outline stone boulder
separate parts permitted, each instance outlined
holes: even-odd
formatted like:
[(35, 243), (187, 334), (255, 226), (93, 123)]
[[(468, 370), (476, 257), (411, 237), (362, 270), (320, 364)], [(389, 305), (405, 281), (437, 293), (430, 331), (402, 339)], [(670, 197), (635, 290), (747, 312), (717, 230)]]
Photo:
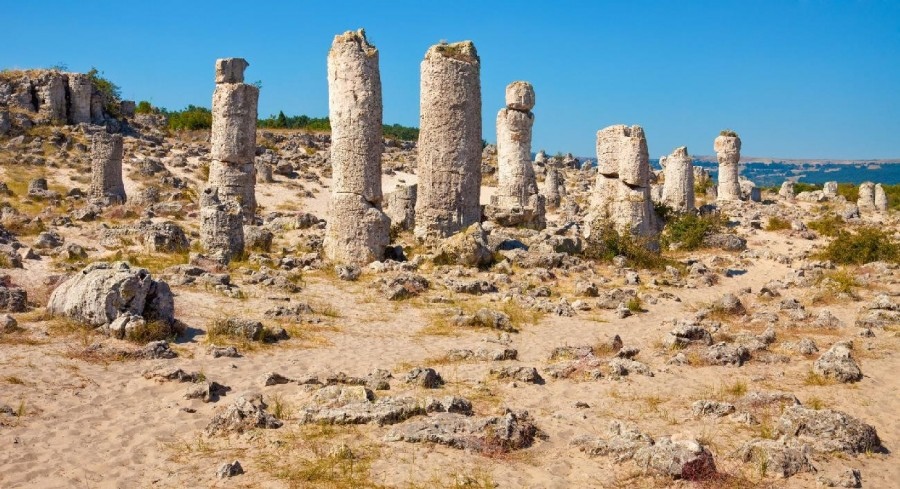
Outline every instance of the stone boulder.
[(51, 295), (47, 308), (52, 315), (65, 316), (81, 323), (96, 327), (107, 327), (122, 315), (138, 316), (147, 322), (160, 322), (169, 326), (174, 325), (174, 301), (172, 292), (166, 282), (153, 280), (148, 270), (141, 268), (133, 268), (125, 262), (110, 263), (99, 262), (90, 265), (58, 286)]
[(816, 410), (794, 405), (787, 408), (777, 422), (775, 427), (777, 432), (784, 435), (790, 439), (795, 438), (801, 442), (810, 444), (813, 450), (823, 453), (838, 452), (853, 454), (881, 450), (881, 442), (874, 427), (863, 422), (843, 412), (828, 409)]
[(440, 246), (434, 262), (442, 264), (455, 264), (472, 267), (490, 265), (493, 257), (487, 238), (487, 234), (479, 222), (472, 225), (464, 231), (445, 240)]
[(852, 342), (848, 341), (843, 341), (835, 344), (827, 351), (814, 363), (813, 370), (817, 374), (837, 380), (844, 383), (850, 383), (858, 381), (862, 379), (863, 375), (859, 367), (853, 358), (851, 353), (852, 347)]

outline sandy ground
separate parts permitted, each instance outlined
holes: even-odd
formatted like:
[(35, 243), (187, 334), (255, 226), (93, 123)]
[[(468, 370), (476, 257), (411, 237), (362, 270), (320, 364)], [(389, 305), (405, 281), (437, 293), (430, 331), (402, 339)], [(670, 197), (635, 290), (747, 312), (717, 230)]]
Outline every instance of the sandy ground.
[[(766, 259), (744, 264), (734, 254), (717, 253), (746, 273), (723, 279), (716, 287), (693, 289), (641, 286), (652, 297), (668, 291), (680, 299), (645, 304), (646, 311), (620, 320), (610, 311), (590, 310), (570, 318), (545, 316), (512, 335), (511, 347), (518, 349), (518, 360), (504, 364), (544, 367), (553, 347), (595, 343), (618, 333), (627, 345), (642, 349), (637, 358), (655, 370), (655, 377), (640, 376), (584, 382), (548, 379), (543, 386), (494, 380), (487, 373), (497, 362), (442, 362), (435, 360), (452, 348), (476, 348), (498, 335), (485, 329), (437, 335), (428, 332), (442, 309), (421, 299), (390, 303), (377, 292), (377, 275), (366, 274), (356, 283), (341, 282), (324, 272), (308, 272), (303, 290), (295, 295), (242, 285), (246, 299), (233, 299), (195, 287), (176, 287), (176, 316), (189, 326), (189, 334), (177, 342), (178, 359), (94, 363), (78, 358), (77, 351), (100, 337), (84, 333), (59, 331), (30, 313), (16, 315), (25, 332), (16, 342), (0, 342), (0, 401), (25, 412), (0, 426), (0, 487), (60, 488), (211, 487), (355, 487), (335, 484), (290, 483), (283, 467), (305, 468), (316, 457), (346, 443), (366, 466), (370, 483), (393, 487), (480, 487), (486, 480), (502, 488), (639, 487), (694, 486), (641, 475), (635, 466), (603, 457), (591, 458), (568, 444), (581, 434), (604, 434), (611, 419), (630, 420), (652, 436), (681, 435), (707, 440), (720, 469), (757, 486), (803, 488), (816, 486), (814, 474), (801, 474), (786, 480), (760, 476), (752, 466), (735, 460), (732, 453), (758, 430), (724, 420), (692, 419), (690, 404), (741, 382), (749, 390), (793, 392), (803, 403), (816, 398), (827, 407), (847, 412), (876, 427), (885, 447), (893, 453), (900, 447), (900, 364), (897, 334), (877, 330), (875, 338), (856, 338), (858, 356), (865, 378), (856, 384), (808, 385), (803, 380), (816, 357), (793, 355), (788, 363), (763, 364), (754, 360), (739, 368), (667, 366), (671, 353), (658, 345), (669, 328), (662, 321), (684, 317), (727, 292), (737, 293), (752, 312), (760, 286), (791, 271), (788, 266)], [(503, 456), (484, 456), (441, 446), (383, 441), (390, 427), (336, 427), (325, 436), (291, 418), (290, 413), (309, 400), (310, 393), (295, 383), (266, 387), (259, 380), (268, 371), (291, 377), (340, 371), (361, 376), (377, 367), (394, 372), (391, 390), (377, 395), (460, 395), (472, 398), (477, 415), (501, 413), (505, 407), (528, 410), (548, 437), (526, 450)], [(315, 312), (294, 328), (307, 332), (281, 344), (245, 351), (242, 358), (213, 358), (207, 355), (206, 327), (215, 319), (228, 314), (261, 319), (275, 297), (311, 304)], [(285, 427), (224, 438), (208, 438), (202, 433), (209, 420), (242, 393), (261, 393), (269, 400), (278, 399), (288, 405)], [(892, 453), (835, 457), (818, 467), (830, 473), (845, 467), (859, 468), (866, 488), (898, 488), (900, 465)], [(158, 366), (177, 366), (233, 388), (215, 404), (183, 399), (187, 384), (146, 380), (141, 373)], [(435, 366), (447, 383), (436, 394), (406, 387), (399, 378), (413, 366)], [(777, 232), (760, 231), (748, 244), (754, 248), (795, 255), (809, 245)], [(37, 297), (44, 277), (52, 273), (47, 259), (26, 262), (26, 269), (5, 271)], [(271, 210), (295, 193), (286, 182), (258, 186), (259, 204)], [(805, 333), (824, 351), (836, 341), (853, 336), (854, 328)], [(828, 305), (828, 309), (849, 326), (862, 302), (845, 301)], [(328, 190), (319, 188), (314, 198), (300, 200), (300, 210), (325, 215)], [(238, 458), (247, 474), (223, 481), (214, 476), (219, 464)], [(594, 273), (613, 279), (608, 288), (624, 283), (611, 266), (598, 264)], [(485, 297), (460, 296), (439, 289), (428, 296), (444, 295), (463, 302), (489, 302)], [(801, 337), (782, 322), (776, 327), (780, 342)], [(570, 278), (561, 272), (554, 283), (572, 301)], [(401, 179), (411, 184), (416, 176), (398, 174), (384, 180), (387, 192)], [(762, 330), (760, 326), (731, 323), (727, 331)], [(789, 289), (784, 296), (807, 300), (804, 289)], [(514, 273), (513, 280), (533, 280), (523, 271)], [(875, 292), (862, 290), (863, 302)], [(699, 253), (708, 260), (716, 253)], [(590, 407), (575, 408), (579, 400)]]

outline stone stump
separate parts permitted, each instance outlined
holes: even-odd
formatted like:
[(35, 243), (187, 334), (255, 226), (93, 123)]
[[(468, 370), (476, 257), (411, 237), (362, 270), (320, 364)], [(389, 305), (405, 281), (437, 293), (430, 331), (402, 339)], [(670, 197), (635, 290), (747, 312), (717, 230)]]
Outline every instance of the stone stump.
[(662, 191), (662, 201), (675, 210), (683, 212), (688, 212), (693, 210), (695, 206), (694, 185), (694, 173), (693, 162), (685, 147), (680, 147), (674, 150), (672, 154), (665, 158), (666, 163), (664, 169), (665, 180)]
[(126, 195), (122, 175), (122, 166), (124, 154), (123, 140), (121, 135), (98, 132), (91, 137), (91, 176), (90, 197), (103, 205), (120, 204), (126, 202)]

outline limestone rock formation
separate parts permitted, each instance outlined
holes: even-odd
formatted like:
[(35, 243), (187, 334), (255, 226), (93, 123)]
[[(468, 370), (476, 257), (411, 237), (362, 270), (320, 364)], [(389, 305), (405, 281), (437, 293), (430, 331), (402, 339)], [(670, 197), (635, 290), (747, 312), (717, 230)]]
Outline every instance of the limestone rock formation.
[(91, 139), (91, 180), (90, 197), (106, 205), (117, 203), (123, 203), (127, 200), (122, 176), (122, 165), (124, 153), (122, 136), (117, 134), (109, 134), (105, 132), (100, 132), (93, 135)]
[(835, 180), (830, 182), (826, 182), (823, 186), (822, 192), (825, 197), (829, 199), (835, 199), (838, 195), (838, 184)]
[(74, 320), (95, 327), (106, 327), (122, 316), (138, 316), (147, 322), (159, 321), (170, 325), (174, 323), (174, 300), (170, 288), (165, 282), (153, 280), (149, 272), (142, 268), (132, 268), (125, 262), (111, 263), (98, 262), (90, 265), (58, 286), (51, 294), (47, 308), (51, 314), (69, 317)]
[(614, 125), (597, 132), (598, 174), (591, 202), (591, 217), (589, 225), (593, 226), (597, 220), (608, 222), (616, 227), (618, 231), (640, 236), (651, 236), (656, 230), (657, 224), (650, 193), (649, 177), (650, 173), (649, 159), (646, 139), (642, 128), (637, 126)]
[(237, 57), (216, 60), (216, 77), (217, 83), (213, 94), (210, 163), (208, 185), (217, 187), (219, 197), (224, 200), (232, 200), (240, 204), (245, 220), (251, 221), (256, 210), (255, 189), (255, 167), (257, 110), (259, 90), (256, 86), (243, 83), (243, 69), (250, 65), (244, 60)]
[(420, 238), (433, 237), (447, 237), (481, 220), (480, 198), (482, 137), (480, 72), (480, 62), (474, 44), (470, 41), (449, 44), (443, 43), (432, 46), (427, 52), (421, 64), (420, 130), (418, 144), (418, 190), (415, 235)]
[(415, 207), (417, 196), (417, 184), (412, 185), (398, 186), (394, 191), (389, 193), (384, 196), (383, 209), (390, 219), (392, 227), (401, 230), (405, 230), (409, 231), (413, 230), (415, 223)]
[(662, 193), (662, 201), (676, 210), (684, 212), (692, 211), (695, 205), (694, 190), (694, 175), (693, 162), (685, 147), (680, 147), (674, 150), (672, 154), (665, 158), (665, 180)]
[(545, 202), (546, 208), (553, 209), (558, 208), (561, 204), (562, 198), (565, 194), (565, 189), (563, 177), (559, 169), (555, 166), (549, 165), (546, 171), (543, 193), (545, 197)]
[(741, 145), (741, 139), (736, 135), (720, 135), (715, 139), (714, 148), (719, 163), (717, 201), (737, 201), (741, 200), (741, 190), (739, 178), (739, 165)]
[(867, 213), (871, 213), (875, 211), (875, 184), (871, 182), (863, 182), (859, 187), (858, 193), (857, 206), (858, 209), (861, 214)]
[(233, 258), (241, 256), (244, 251), (243, 220), (240, 208), (236, 202), (220, 199), (217, 187), (209, 186), (202, 193), (200, 203), (200, 239), (202, 247), (218, 261), (226, 264)]
[(544, 197), (539, 194), (534, 170), (531, 161), (531, 144), (534, 116), (531, 110), (534, 105), (535, 97), (533, 87), (528, 82), (518, 81), (506, 86), (506, 107), (500, 110), (497, 117), (498, 177), (498, 191), (492, 198), (492, 205), (487, 211), (492, 220), (504, 226), (523, 226), (541, 230), (546, 226)]
[(782, 183), (779, 192), (779, 196), (787, 200), (793, 200), (795, 197), (794, 181), (786, 181)]
[(91, 100), (93, 89), (90, 77), (86, 74), (74, 73), (68, 73), (67, 85), (69, 97), (68, 118), (69, 122), (75, 124), (91, 122)]
[(888, 201), (887, 196), (881, 184), (876, 184), (874, 191), (874, 206), (876, 211), (882, 213), (887, 212), (888, 208)]
[(385, 250), (390, 242), (390, 220), (381, 210), (382, 197), (381, 182), (381, 154), (383, 150), (382, 127), (382, 100), (378, 50), (367, 41), (363, 30), (336, 35), (328, 56), (329, 114), (332, 131), (331, 158), (333, 180), (324, 246), (326, 257), (335, 262), (351, 265), (363, 265), (383, 259)]

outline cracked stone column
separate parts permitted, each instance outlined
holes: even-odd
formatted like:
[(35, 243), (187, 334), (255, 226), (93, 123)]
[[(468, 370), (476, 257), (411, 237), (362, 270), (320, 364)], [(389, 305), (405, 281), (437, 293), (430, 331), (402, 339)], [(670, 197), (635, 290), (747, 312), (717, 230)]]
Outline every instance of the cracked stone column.
[(656, 229), (655, 213), (650, 195), (649, 180), (650, 169), (647, 142), (642, 128), (637, 126), (614, 125), (597, 132), (598, 175), (591, 201), (592, 216), (609, 222), (620, 231), (639, 236), (649, 236), (655, 233)]
[(67, 73), (68, 103), (68, 117), (70, 124), (91, 123), (91, 99), (93, 88), (90, 77), (86, 74), (80, 73)]
[(480, 196), (482, 139), (480, 61), (474, 45), (470, 40), (451, 44), (442, 43), (432, 46), (426, 53), (421, 65), (420, 130), (418, 144), (418, 188), (415, 235), (421, 239), (428, 237), (447, 237), (464, 229), (481, 220)]
[(732, 136), (720, 135), (715, 139), (714, 148), (719, 163), (717, 201), (741, 201), (741, 190), (739, 178), (739, 164), (741, 145), (741, 139), (737, 136)]
[(382, 210), (381, 157), (383, 149), (382, 100), (378, 50), (367, 41), (364, 30), (336, 35), (327, 59), (329, 98), (329, 115), (331, 126), (331, 159), (333, 179), (324, 246), (326, 256), (334, 262), (361, 266), (384, 259), (385, 248), (390, 244), (390, 220)]
[(664, 174), (665, 178), (662, 194), (662, 201), (674, 209), (683, 212), (692, 211), (695, 207), (693, 162), (685, 147), (680, 147), (674, 150), (672, 154), (665, 158)]
[(835, 199), (838, 195), (838, 184), (835, 180), (831, 182), (827, 182), (823, 185), (823, 189), (822, 191), (824, 196), (830, 199)]
[(242, 256), (244, 249), (243, 221), (241, 208), (236, 201), (220, 199), (218, 186), (207, 186), (203, 191), (200, 197), (200, 238), (202, 247), (214, 259), (225, 265), (232, 259)]
[(245, 222), (251, 223), (256, 210), (255, 189), (255, 167), (257, 110), (259, 90), (256, 86), (244, 83), (244, 71), (249, 64), (242, 58), (226, 58), (216, 60), (216, 85), (213, 96), (212, 108), (211, 157), (208, 185), (217, 187), (217, 194), (222, 201), (233, 200), (240, 205)]
[(506, 87), (506, 107), (499, 111), (496, 122), (498, 157), (498, 187), (496, 195), (496, 205), (505, 213), (521, 213), (521, 224), (541, 230), (545, 225), (544, 197), (539, 194), (534, 170), (531, 160), (531, 145), (534, 116), (531, 110), (536, 102), (533, 86), (525, 81), (516, 81)]
[(391, 220), (391, 226), (399, 230), (412, 231), (415, 225), (415, 203), (417, 199), (417, 184), (410, 185), (398, 185), (396, 189), (392, 192), (385, 194), (382, 208)]
[(862, 213), (870, 213), (875, 211), (875, 184), (871, 182), (864, 182), (859, 186), (858, 195), (857, 206), (861, 214)]
[(880, 183), (875, 185), (874, 192), (874, 206), (876, 211), (882, 213), (886, 213), (888, 210), (888, 199), (886, 193)]
[(122, 167), (124, 152), (122, 135), (99, 132), (91, 137), (91, 175), (90, 198), (100, 200), (104, 205), (108, 205), (126, 202), (126, 196), (122, 176)]

